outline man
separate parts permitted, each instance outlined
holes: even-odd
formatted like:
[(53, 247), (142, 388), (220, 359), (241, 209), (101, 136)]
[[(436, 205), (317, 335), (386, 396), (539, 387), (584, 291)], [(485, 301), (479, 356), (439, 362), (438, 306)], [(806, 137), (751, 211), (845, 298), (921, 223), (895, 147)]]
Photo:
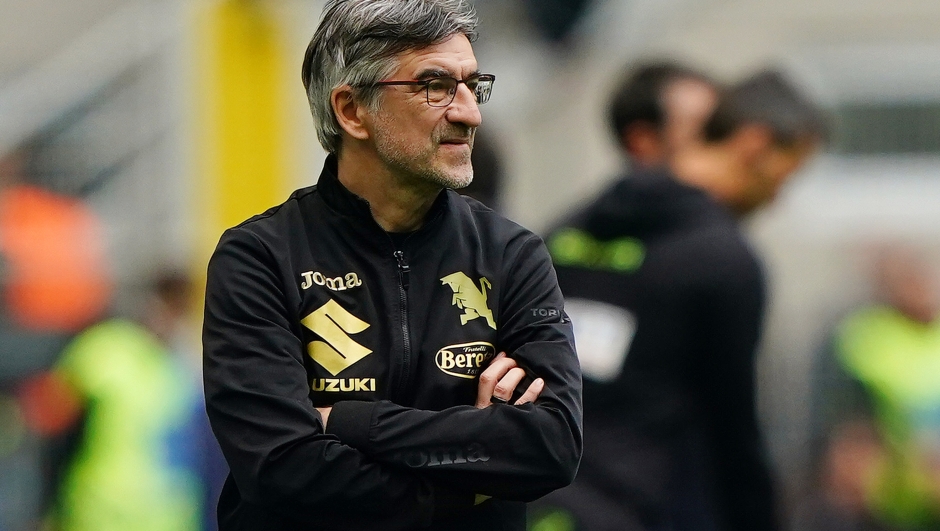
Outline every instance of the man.
[[(620, 180), (554, 231), (548, 241), (576, 332), (585, 382), (585, 452), (578, 478), (572, 486), (549, 497), (545, 502), (566, 512), (549, 513), (544, 520), (588, 530), (713, 530), (758, 531), (775, 529), (772, 491), (755, 413), (754, 361), (764, 303), (764, 282), (760, 266), (738, 227), (736, 218), (771, 200), (788, 176), (810, 155), (822, 137), (820, 114), (777, 74), (765, 73), (745, 81), (725, 92), (704, 128), (703, 141), (680, 144), (666, 160), (669, 167), (642, 168)], [(625, 123), (619, 134), (628, 136), (635, 123)], [(667, 105), (663, 114), (668, 125), (674, 113)]]
[(225, 232), (209, 264), (204, 332), (204, 378), (209, 418), (231, 469), (219, 503), (221, 530), (525, 529), (525, 503), (571, 482), (581, 454), (580, 376), (571, 328), (547, 250), (538, 237), (449, 189), (465, 186), (472, 178), (470, 151), (481, 118), (478, 105), (488, 100), (494, 77), (479, 72), (471, 45), (477, 26), (471, 9), (463, 0), (330, 0), (304, 59), (303, 77), (320, 141), (329, 153), (317, 185), (296, 191), (286, 202)]

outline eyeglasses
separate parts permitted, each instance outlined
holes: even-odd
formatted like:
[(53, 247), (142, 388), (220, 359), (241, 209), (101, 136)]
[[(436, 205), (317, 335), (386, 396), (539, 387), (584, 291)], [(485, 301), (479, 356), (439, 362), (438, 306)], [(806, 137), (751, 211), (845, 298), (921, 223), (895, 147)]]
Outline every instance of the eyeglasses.
[(363, 87), (386, 86), (420, 86), (424, 88), (428, 104), (434, 107), (448, 107), (455, 98), (458, 85), (463, 82), (473, 93), (476, 99), (476, 103), (482, 105), (489, 100), (495, 78), (494, 74), (477, 74), (461, 80), (450, 77), (437, 77), (425, 80), (401, 81), (379, 81), (371, 84), (363, 85)]

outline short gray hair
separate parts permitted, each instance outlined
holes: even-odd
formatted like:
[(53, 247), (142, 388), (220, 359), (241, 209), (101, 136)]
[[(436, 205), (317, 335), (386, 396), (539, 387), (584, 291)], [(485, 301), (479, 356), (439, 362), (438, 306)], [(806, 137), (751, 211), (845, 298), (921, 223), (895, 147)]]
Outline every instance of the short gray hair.
[(341, 130), (331, 106), (331, 94), (334, 89), (347, 84), (354, 87), (354, 96), (370, 107), (377, 107), (379, 91), (361, 86), (376, 82), (393, 73), (398, 63), (396, 58), (399, 54), (437, 44), (458, 33), (463, 34), (472, 42), (476, 39), (477, 18), (473, 9), (466, 0), (329, 0), (324, 8), (320, 23), (306, 50), (302, 71), (302, 77), (320, 144), (330, 153), (337, 153), (341, 143)]

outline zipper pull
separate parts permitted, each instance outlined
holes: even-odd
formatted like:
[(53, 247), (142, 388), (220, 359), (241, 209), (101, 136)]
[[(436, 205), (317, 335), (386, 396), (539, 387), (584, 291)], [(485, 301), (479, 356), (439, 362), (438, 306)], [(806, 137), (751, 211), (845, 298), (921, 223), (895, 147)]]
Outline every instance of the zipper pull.
[(409, 286), (409, 277), (410, 267), (404, 260), (404, 256), (403, 251), (397, 249), (394, 253), (398, 266), (399, 274), (403, 288), (407, 290)]

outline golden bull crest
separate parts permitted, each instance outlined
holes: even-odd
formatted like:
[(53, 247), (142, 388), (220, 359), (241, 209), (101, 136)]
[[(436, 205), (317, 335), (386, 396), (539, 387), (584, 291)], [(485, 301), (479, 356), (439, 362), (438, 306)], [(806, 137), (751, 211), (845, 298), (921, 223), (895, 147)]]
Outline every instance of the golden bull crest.
[(454, 293), (452, 303), (465, 312), (460, 315), (461, 323), (464, 326), (467, 322), (483, 316), (490, 327), (496, 330), (496, 324), (492, 312), (487, 305), (487, 289), (491, 289), (492, 285), (484, 276), (479, 279), (479, 290), (472, 279), (462, 272), (457, 272), (441, 278), (442, 284), (449, 286)]

